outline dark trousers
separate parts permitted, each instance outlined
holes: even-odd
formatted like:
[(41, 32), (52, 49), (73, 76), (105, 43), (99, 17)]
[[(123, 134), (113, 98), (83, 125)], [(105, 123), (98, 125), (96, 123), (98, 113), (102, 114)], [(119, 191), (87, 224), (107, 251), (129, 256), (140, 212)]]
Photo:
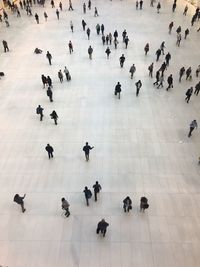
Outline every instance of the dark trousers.
[(24, 203), (22, 202), (23, 203), (19, 204), (21, 207), (23, 214), (25, 212)]
[(53, 102), (52, 96), (49, 96), (50, 102)]
[(198, 95), (198, 94), (200, 90), (200, 89), (195, 89), (194, 94)]
[(40, 120), (41, 122), (43, 118), (43, 114), (41, 113), (40, 113)]
[(54, 118), (55, 125), (57, 125), (57, 118)]
[(89, 153), (87, 154), (86, 152), (85, 155), (86, 161), (89, 161)]
[(94, 191), (95, 202), (96, 200), (97, 202), (97, 196), (98, 192)]
[(186, 96), (185, 100), (188, 104), (191, 96), (192, 95), (187, 95), (189, 96)]
[(48, 152), (48, 156), (50, 158), (48, 159), (53, 158), (53, 153), (52, 152)]
[(68, 217), (69, 217), (70, 213), (68, 208), (66, 208), (65, 211), (65, 216)]
[(190, 131), (189, 132), (188, 137), (191, 137), (192, 133), (192, 132), (194, 129), (194, 127), (190, 127)]
[(48, 57), (49, 65), (51, 65), (51, 59), (49, 58)]
[(86, 197), (85, 196), (86, 201), (86, 205), (89, 206), (89, 199)]
[(9, 50), (8, 46), (4, 46), (4, 52), (10, 51)]

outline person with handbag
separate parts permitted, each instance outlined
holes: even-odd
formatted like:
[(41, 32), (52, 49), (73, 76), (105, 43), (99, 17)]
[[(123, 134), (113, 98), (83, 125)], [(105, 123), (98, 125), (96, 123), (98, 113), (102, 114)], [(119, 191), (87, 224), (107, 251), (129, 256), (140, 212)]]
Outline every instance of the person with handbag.
[(123, 201), (123, 206), (124, 212), (129, 212), (132, 208), (132, 201), (128, 195)]

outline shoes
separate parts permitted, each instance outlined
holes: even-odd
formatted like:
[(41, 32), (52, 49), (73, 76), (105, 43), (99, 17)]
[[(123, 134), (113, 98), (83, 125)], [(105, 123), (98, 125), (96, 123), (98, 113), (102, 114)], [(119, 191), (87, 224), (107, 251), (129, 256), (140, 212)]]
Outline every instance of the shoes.
[(24, 213), (26, 210), (27, 209), (23, 209), (22, 212)]

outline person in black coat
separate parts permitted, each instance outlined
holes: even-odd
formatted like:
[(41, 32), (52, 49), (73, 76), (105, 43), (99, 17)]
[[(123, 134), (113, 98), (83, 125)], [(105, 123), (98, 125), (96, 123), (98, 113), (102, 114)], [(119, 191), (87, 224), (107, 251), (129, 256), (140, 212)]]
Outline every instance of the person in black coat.
[(83, 191), (85, 196), (86, 201), (86, 205), (89, 206), (89, 200), (92, 196), (92, 193), (90, 189), (89, 190), (87, 186), (86, 185)]
[(57, 124), (57, 122), (58, 116), (55, 110), (54, 109), (50, 115), (52, 120), (53, 119), (55, 123), (56, 126)]
[(42, 121), (44, 115), (43, 114), (43, 110), (44, 110), (39, 104), (38, 107), (36, 109), (36, 114), (40, 115), (40, 121)]
[(44, 89), (46, 84), (47, 84), (47, 80), (46, 75), (45, 77), (43, 73), (41, 76), (41, 77), (43, 85), (43, 89)]
[(98, 235), (100, 231), (103, 235), (104, 238), (107, 230), (107, 227), (110, 225), (104, 220), (106, 219), (103, 219), (98, 223), (96, 232)]
[(125, 57), (123, 53), (122, 55), (119, 59), (120, 63), (120, 66), (122, 69), (125, 61)]
[(52, 95), (53, 97), (53, 93), (50, 87), (48, 87), (47, 91), (47, 95), (49, 98), (51, 103), (52, 101), (53, 103)]
[(141, 80), (139, 80), (135, 83), (136, 87), (136, 96), (140, 95), (139, 94), (139, 92), (142, 86), (142, 84)]
[(52, 60), (52, 56), (48, 50), (46, 56), (49, 62), (49, 65), (52, 65), (51, 60)]
[(100, 184), (99, 184), (97, 180), (96, 182), (93, 186), (94, 190), (94, 193), (95, 201), (97, 201), (97, 195), (100, 191), (102, 189)]
[(189, 101), (193, 93), (193, 87), (192, 87), (188, 89), (186, 93), (186, 97), (185, 100), (188, 104), (189, 102)]
[(89, 157), (90, 149), (91, 151), (94, 147), (89, 146), (87, 141), (84, 147), (83, 148), (84, 153), (85, 151), (85, 155), (86, 161), (89, 161)]
[(20, 205), (22, 209), (23, 214), (26, 210), (24, 207), (24, 201), (23, 201), (26, 195), (25, 193), (23, 197), (22, 197), (17, 194), (14, 196), (14, 197), (13, 201)]
[(47, 151), (49, 159), (52, 158), (53, 158), (53, 154), (54, 150), (52, 146), (49, 145), (51, 144), (47, 144), (47, 146), (45, 148), (46, 152)]
[(149, 206), (148, 202), (148, 199), (145, 197), (141, 197), (140, 202), (140, 211), (143, 211), (144, 212), (146, 208), (147, 210)]
[(119, 100), (120, 99), (121, 87), (121, 83), (120, 85), (119, 81), (115, 87), (115, 95), (119, 94), (118, 95)]
[(131, 211), (132, 207), (132, 201), (128, 195), (123, 201), (123, 208), (125, 213), (127, 211), (128, 213), (130, 209)]
[(166, 89), (168, 92), (168, 88), (169, 90), (172, 86), (173, 89), (173, 77), (171, 73), (170, 76), (167, 78), (168, 86)]

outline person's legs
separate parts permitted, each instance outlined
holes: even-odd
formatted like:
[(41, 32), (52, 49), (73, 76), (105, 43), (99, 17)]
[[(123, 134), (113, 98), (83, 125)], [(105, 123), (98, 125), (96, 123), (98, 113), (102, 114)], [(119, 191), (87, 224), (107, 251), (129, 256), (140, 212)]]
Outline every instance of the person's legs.
[(19, 205), (21, 205), (22, 211), (24, 213), (26, 209), (24, 207), (24, 203), (23, 202)]
[(95, 200), (96, 202), (97, 200), (97, 192), (94, 192)]
[(192, 127), (190, 127), (190, 131), (189, 132), (188, 137), (191, 137), (192, 133), (192, 131), (195, 129)]
[(89, 200), (86, 196), (86, 203), (88, 207), (89, 205)]

